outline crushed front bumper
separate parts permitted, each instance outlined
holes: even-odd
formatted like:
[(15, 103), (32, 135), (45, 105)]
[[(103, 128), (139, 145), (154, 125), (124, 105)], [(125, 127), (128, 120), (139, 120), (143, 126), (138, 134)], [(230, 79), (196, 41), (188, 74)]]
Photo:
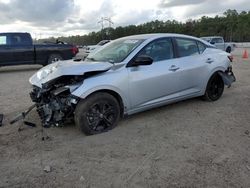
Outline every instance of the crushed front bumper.
[(30, 94), (30, 96), (33, 102), (35, 102), (37, 110), (42, 122), (43, 127), (57, 126), (62, 125), (67, 120), (72, 119), (74, 110), (78, 100), (77, 98), (71, 95), (69, 89), (63, 87), (52, 90), (43, 89), (36, 86), (33, 86), (33, 90)]

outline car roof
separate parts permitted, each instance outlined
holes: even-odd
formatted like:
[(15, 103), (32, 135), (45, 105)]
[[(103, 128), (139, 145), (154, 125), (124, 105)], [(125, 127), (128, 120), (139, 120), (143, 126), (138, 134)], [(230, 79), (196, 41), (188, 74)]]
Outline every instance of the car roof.
[(189, 38), (198, 39), (198, 38), (186, 35), (181, 34), (169, 33), (156, 33), (152, 34), (147, 34), (131, 35), (132, 36), (122, 37), (125, 39), (142, 39), (146, 40), (149, 39), (153, 39), (165, 37), (178, 37)]
[(200, 37), (203, 38), (223, 38), (220, 36), (202, 36), (204, 37)]
[(134, 39), (151, 40), (149, 39), (153, 40), (158, 38), (167, 37), (174, 37), (187, 38), (196, 40), (206, 44), (207, 45), (211, 46), (211, 44), (199, 38), (187, 35), (182, 34), (170, 33), (154, 33), (150, 34), (143, 34), (127, 36), (122, 38), (123, 39)]

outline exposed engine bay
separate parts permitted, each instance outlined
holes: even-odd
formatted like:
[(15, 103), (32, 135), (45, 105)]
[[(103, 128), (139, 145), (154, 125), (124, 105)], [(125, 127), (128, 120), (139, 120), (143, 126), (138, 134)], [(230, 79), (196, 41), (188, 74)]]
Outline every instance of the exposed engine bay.
[[(75, 96), (71, 95), (72, 90), (77, 87), (78, 79), (82, 80), (82, 77), (76, 76), (65, 76), (67, 77), (62, 77), (51, 82), (42, 85), (42, 89), (36, 86), (33, 86), (33, 90), (30, 94), (32, 101), (36, 103), (37, 111), (41, 119), (43, 127), (57, 126), (61, 126), (65, 121), (72, 119), (74, 110), (79, 99)], [(67, 86), (68, 83), (71, 83), (71, 86)]]

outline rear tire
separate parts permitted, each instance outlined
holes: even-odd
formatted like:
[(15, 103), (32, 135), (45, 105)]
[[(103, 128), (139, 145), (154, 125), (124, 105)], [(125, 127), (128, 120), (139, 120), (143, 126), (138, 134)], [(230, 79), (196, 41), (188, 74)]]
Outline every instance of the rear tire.
[(87, 135), (99, 134), (100, 133), (108, 131), (116, 127), (120, 117), (120, 107), (118, 102), (115, 97), (107, 93), (99, 92), (101, 93), (96, 93), (79, 102), (75, 110), (75, 123), (78, 128)]
[(231, 47), (227, 47), (226, 51), (227, 53), (231, 53)]
[(219, 99), (222, 95), (224, 90), (224, 82), (220, 75), (217, 73), (215, 73), (209, 80), (207, 85), (205, 95), (204, 94), (203, 99), (204, 99), (208, 101), (215, 101)]
[(60, 60), (63, 60), (62, 56), (59, 54), (51, 54), (48, 59), (47, 64), (50, 64)]

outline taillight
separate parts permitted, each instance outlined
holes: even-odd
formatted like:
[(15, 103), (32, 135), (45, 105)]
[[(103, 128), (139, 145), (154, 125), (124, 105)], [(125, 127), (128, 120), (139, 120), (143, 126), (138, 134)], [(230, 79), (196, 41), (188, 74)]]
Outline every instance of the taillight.
[(228, 58), (230, 61), (231, 62), (233, 62), (233, 56), (231, 55), (229, 55)]
[(73, 48), (72, 46), (72, 50), (71, 48), (73, 54), (76, 55), (79, 51), (79, 50), (75, 45)]

